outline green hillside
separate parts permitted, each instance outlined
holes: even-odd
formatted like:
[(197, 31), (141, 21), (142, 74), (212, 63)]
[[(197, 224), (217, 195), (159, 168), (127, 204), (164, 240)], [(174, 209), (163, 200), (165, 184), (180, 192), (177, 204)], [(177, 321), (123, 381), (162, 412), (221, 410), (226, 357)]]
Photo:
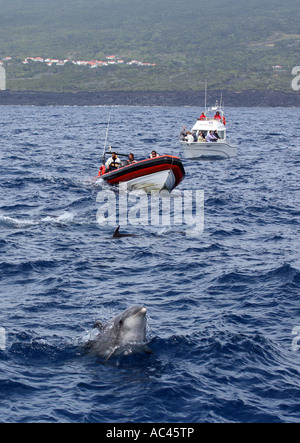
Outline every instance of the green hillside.
[[(5, 57), (12, 57), (11, 61), (5, 61), (4, 65), (7, 70), (8, 88), (15, 90), (66, 91), (129, 90), (185, 90), (202, 88), (204, 80), (208, 79), (210, 88), (230, 90), (260, 89), (291, 90), (291, 69), (299, 64), (300, 32), (299, 1), (257, 0), (184, 0), (66, 0), (62, 2), (57, 0), (0, 0), (0, 60)], [(74, 65), (72, 61), (101, 60), (106, 62), (106, 57), (113, 54), (125, 62), (96, 68)], [(54, 58), (71, 61), (61, 66), (33, 62), (21, 63), (29, 57)], [(126, 65), (131, 59), (157, 65), (153, 66)], [(272, 68), (279, 65), (283, 68)]]

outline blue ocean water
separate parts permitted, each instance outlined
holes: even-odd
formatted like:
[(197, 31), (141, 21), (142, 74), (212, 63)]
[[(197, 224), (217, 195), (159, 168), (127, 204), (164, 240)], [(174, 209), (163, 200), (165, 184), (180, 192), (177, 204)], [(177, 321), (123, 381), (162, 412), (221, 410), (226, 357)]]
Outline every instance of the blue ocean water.
[[(0, 213), (0, 327), (5, 336), (0, 353), (0, 422), (300, 422), (300, 353), (296, 327), (300, 325), (300, 258), (299, 254), (300, 216), (299, 200), (300, 134), (300, 109), (226, 109), (230, 142), (238, 145), (239, 158), (220, 161), (184, 161), (187, 176), (178, 189), (183, 190), (199, 189), (205, 191), (205, 230), (200, 237), (187, 237), (176, 227), (156, 234), (144, 227), (141, 237), (112, 240), (113, 227), (97, 225), (97, 194), (101, 188), (89, 180), (97, 173), (103, 148), (109, 111), (107, 107), (0, 107), (0, 180), (1, 190)], [(177, 138), (183, 124), (192, 126), (201, 108), (138, 108), (112, 107), (109, 143), (142, 157), (154, 149), (161, 153), (183, 156)], [(133, 304), (144, 304), (148, 309), (149, 320), (148, 343), (153, 352), (119, 356), (105, 362), (82, 351), (82, 344), (96, 319), (107, 320)], [(134, 232), (134, 228), (124, 227), (123, 232)]]

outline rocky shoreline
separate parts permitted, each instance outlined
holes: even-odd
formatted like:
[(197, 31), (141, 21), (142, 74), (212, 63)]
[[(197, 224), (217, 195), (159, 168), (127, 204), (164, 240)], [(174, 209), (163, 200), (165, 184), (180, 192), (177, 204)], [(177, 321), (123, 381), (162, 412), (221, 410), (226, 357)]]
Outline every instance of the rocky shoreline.
[[(203, 91), (130, 91), (87, 92), (65, 93), (26, 91), (8, 91), (0, 91), (0, 105), (54, 106), (203, 106), (204, 102), (204, 95)], [(240, 92), (223, 92), (223, 98), (224, 102), (227, 107), (300, 107), (300, 93), (296, 92), (285, 93), (278, 91), (266, 91), (251, 90)], [(210, 105), (214, 104), (215, 100), (221, 96), (221, 91), (208, 91), (208, 95), (207, 100)]]

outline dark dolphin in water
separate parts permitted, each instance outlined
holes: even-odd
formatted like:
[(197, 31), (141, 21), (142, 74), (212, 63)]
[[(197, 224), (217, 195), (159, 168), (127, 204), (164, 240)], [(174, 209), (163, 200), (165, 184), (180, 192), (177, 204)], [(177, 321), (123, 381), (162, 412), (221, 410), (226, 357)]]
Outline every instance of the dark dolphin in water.
[(120, 228), (120, 226), (118, 226), (115, 231), (113, 235), (113, 239), (123, 238), (130, 237), (137, 237), (141, 235), (137, 234), (122, 234), (119, 232)]
[[(99, 322), (95, 323), (94, 328), (98, 330), (97, 335), (85, 345), (85, 350), (108, 360), (113, 355), (117, 355), (127, 350), (132, 353), (134, 349), (146, 344), (146, 335), (147, 317), (146, 319), (147, 309), (143, 306), (132, 306), (114, 318), (106, 324)], [(146, 347), (142, 348), (147, 352), (150, 352)]]
[[(133, 237), (140, 237), (147, 234), (130, 234), (124, 233), (125, 234), (120, 233), (120, 226), (118, 226), (114, 232), (113, 237), (111, 238), (115, 239)], [(162, 234), (157, 234), (154, 236), (159, 237), (163, 237), (167, 235), (168, 235), (168, 233), (164, 234), (165, 233), (160, 233)], [(177, 231), (177, 234), (186, 234), (186, 231)], [(148, 234), (148, 235), (152, 235), (150, 234)]]

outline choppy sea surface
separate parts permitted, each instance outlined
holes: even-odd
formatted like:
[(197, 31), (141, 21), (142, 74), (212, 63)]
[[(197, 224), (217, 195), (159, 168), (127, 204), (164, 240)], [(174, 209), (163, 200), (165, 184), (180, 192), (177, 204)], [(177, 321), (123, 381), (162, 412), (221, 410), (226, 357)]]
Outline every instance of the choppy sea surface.
[[(300, 322), (300, 217), (299, 194), (300, 142), (300, 109), (227, 108), (226, 113), (230, 142), (238, 146), (238, 158), (220, 161), (184, 160), (186, 175), (178, 190), (204, 190), (205, 225), (203, 235), (187, 237), (178, 226), (154, 232), (148, 227), (121, 227), (122, 232), (141, 232), (143, 236), (112, 240), (113, 226), (99, 226), (96, 220), (98, 191), (105, 192), (106, 187), (91, 180), (100, 165), (109, 112), (107, 107), (0, 107), (0, 134), (0, 348), (0, 421), (8, 422), (300, 422)], [(140, 108), (112, 107), (108, 143), (141, 158), (149, 155), (151, 150), (183, 157), (177, 138), (183, 124), (192, 127), (202, 108)], [(84, 353), (82, 346), (96, 319), (108, 320), (133, 304), (144, 304), (148, 309), (147, 343), (152, 353), (124, 354), (106, 361)]]

